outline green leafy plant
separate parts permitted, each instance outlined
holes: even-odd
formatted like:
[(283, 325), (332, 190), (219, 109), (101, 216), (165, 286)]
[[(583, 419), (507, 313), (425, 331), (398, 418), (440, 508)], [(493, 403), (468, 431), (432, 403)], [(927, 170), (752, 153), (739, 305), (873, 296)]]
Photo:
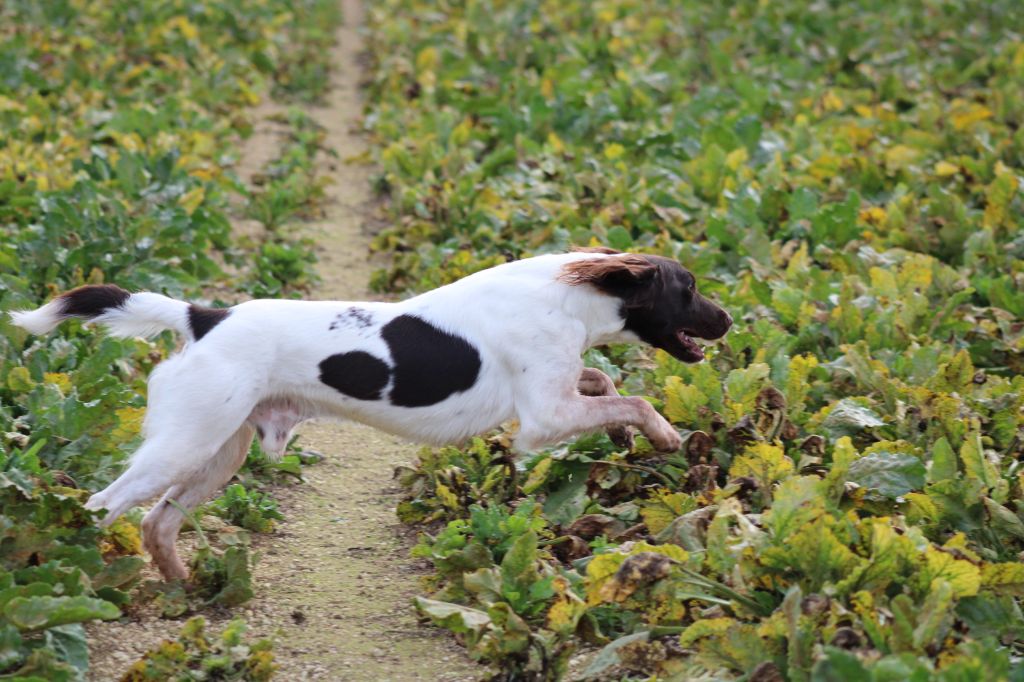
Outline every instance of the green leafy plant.
[(245, 638), (245, 622), (239, 619), (229, 622), (217, 637), (212, 637), (207, 633), (205, 620), (199, 616), (187, 620), (176, 640), (166, 640), (135, 662), (121, 678), (121, 682), (142, 682), (170, 680), (213, 680), (261, 682), (272, 679), (276, 669), (269, 639), (248, 643)]
[[(556, 679), (566, 651), (581, 642), (604, 645), (583, 675), (597, 678), (740, 679), (968, 679), (1021, 677), (1020, 553), (1024, 548), (1024, 499), (1019, 462), (1024, 441), (1024, 299), (1021, 279), (1024, 154), (1020, 17), (1010, 3), (946, 2), (939, 13), (929, 6), (862, 2), (808, 8), (800, 2), (489, 2), (431, 7), (430, 21), (414, 21), (427, 7), (418, 0), (389, 0), (371, 11), (372, 92), (369, 123), (391, 219), (374, 244), (395, 257), (373, 280), (380, 289), (416, 291), (444, 284), (509, 258), (598, 244), (676, 258), (693, 271), (702, 290), (730, 310), (737, 324), (700, 365), (685, 365), (650, 349), (615, 347), (589, 352), (585, 361), (613, 375), (623, 393), (646, 396), (684, 435), (683, 450), (666, 458), (639, 443), (630, 453), (592, 435), (514, 463), (500, 481), (502, 463), (471, 447), (430, 451), (398, 477), (409, 493), (398, 516), (427, 530), (416, 552), (434, 562), (435, 574), (418, 608), (510, 676)], [(524, 538), (499, 529), (525, 507), (539, 545), (524, 584), (507, 581), (497, 543)]]
[(207, 509), (232, 524), (251, 531), (263, 533), (271, 532), (275, 526), (274, 521), (284, 519), (283, 515), (278, 511), (276, 502), (268, 494), (247, 490), (242, 484), (232, 484), (227, 487), (222, 495), (208, 505)]
[[(125, 518), (103, 531), (81, 506), (88, 495), (112, 482), (139, 441), (148, 372), (175, 348), (169, 334), (152, 341), (110, 339), (70, 322), (52, 335), (32, 338), (11, 325), (6, 311), (34, 307), (58, 292), (88, 283), (116, 282), (123, 287), (197, 298), (211, 287), (221, 293), (263, 287), (279, 292), (309, 283), (310, 246), (282, 232), (265, 246), (236, 240), (231, 229), (232, 197), (241, 191), (232, 171), (237, 140), (253, 130), (245, 110), (272, 89), (304, 101), (317, 98), (324, 85), (297, 72), (318, 73), (327, 65), (326, 49), (298, 65), (292, 62), (295, 42), (326, 46), (339, 17), (332, 1), (152, 2), (38, 3), (16, 0), (0, 5), (0, 295), (0, 593), (0, 677), (83, 680), (89, 664), (82, 623), (95, 618), (111, 618), (135, 606), (140, 595), (132, 590), (143, 562), (137, 526)], [(197, 603), (236, 604), (248, 597), (248, 556), (242, 539), (225, 537), (201, 551), (196, 572), (210, 588)], [(320, 180), (311, 170), (319, 136), (307, 119), (293, 115), (295, 143), (300, 148), (304, 198), (315, 201)], [(299, 463), (293, 458), (258, 471), (298, 473)], [(261, 499), (254, 504), (264, 522), (272, 515), (272, 504)]]

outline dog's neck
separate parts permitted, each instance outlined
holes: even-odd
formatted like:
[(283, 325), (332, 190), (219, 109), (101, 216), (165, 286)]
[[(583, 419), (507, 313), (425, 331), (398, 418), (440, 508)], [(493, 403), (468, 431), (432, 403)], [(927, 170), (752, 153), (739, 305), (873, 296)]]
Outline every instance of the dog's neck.
[(563, 308), (566, 315), (579, 321), (586, 330), (585, 349), (609, 343), (633, 342), (637, 340), (634, 334), (624, 329), (625, 320), (622, 311), (622, 301), (616, 297), (600, 292), (588, 286), (569, 287)]

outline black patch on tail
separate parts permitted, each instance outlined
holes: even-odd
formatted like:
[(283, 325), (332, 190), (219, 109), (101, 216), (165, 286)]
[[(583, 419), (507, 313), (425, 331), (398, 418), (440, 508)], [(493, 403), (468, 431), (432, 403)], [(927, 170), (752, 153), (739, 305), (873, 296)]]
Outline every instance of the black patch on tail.
[(190, 303), (188, 311), (189, 326), (196, 341), (200, 340), (204, 336), (223, 320), (230, 314), (230, 309), (224, 308), (210, 308)]
[(390, 348), (394, 367), (394, 381), (389, 400), (394, 406), (411, 407), (429, 406), (441, 402), (453, 394), (467, 390), (473, 386), (480, 371), (481, 361), (478, 350), (465, 339), (437, 328), (421, 318), (410, 315), (400, 315), (382, 327), (381, 335)]
[(58, 297), (64, 302), (60, 313), (65, 316), (71, 316), (92, 319), (100, 315), (109, 309), (122, 307), (131, 294), (115, 285), (107, 284), (100, 285), (85, 285), (64, 293)]
[(344, 394), (360, 400), (380, 400), (382, 391), (390, 380), (390, 367), (382, 359), (363, 351), (351, 351), (344, 353), (332, 355), (319, 363), (320, 373), (320, 381)]

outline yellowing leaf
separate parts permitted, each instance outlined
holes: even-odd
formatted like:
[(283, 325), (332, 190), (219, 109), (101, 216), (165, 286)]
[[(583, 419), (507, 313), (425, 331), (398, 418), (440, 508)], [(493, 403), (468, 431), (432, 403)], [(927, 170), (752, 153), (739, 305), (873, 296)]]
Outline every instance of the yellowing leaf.
[(577, 624), (587, 609), (587, 604), (576, 595), (565, 578), (559, 576), (554, 579), (553, 586), (556, 593), (556, 599), (548, 611), (547, 622), (548, 628), (554, 631), (569, 634), (575, 631)]
[(792, 472), (794, 467), (792, 460), (785, 455), (782, 448), (768, 443), (757, 443), (748, 447), (743, 454), (733, 460), (729, 470), (730, 478), (744, 477), (748, 476), (755, 478), (763, 489), (769, 488), (771, 484), (782, 479)]
[(11, 111), (21, 112), (25, 111), (25, 107), (22, 103), (2, 95), (0, 95), (0, 112)]
[(653, 499), (640, 502), (640, 513), (650, 533), (655, 536), (662, 531), (678, 517), (696, 508), (698, 503), (693, 496), (682, 492), (673, 493), (663, 490), (659, 490)]
[(831, 516), (823, 515), (810, 524), (803, 525), (793, 533), (776, 536), (776, 545), (762, 550), (759, 559), (762, 564), (781, 574), (795, 572), (810, 582), (811, 589), (818, 591), (828, 582), (844, 577), (867, 562), (849, 549), (833, 530), (835, 523)]
[(886, 210), (878, 206), (871, 206), (860, 211), (858, 216), (860, 220), (871, 225), (878, 225), (883, 224), (887, 216)]
[(876, 267), (872, 267), (869, 271), (869, 275), (872, 288), (882, 295), (891, 298), (895, 298), (899, 296), (899, 292), (895, 276), (889, 270)]
[(32, 389), (35, 385), (27, 368), (22, 366), (12, 368), (9, 372), (6, 383), (9, 389), (15, 392), (26, 392)]
[(909, 521), (914, 524), (927, 524), (932, 522), (939, 517), (939, 511), (933, 500), (926, 493), (911, 492), (903, 496), (908, 506), (906, 514)]
[(180, 32), (182, 36), (188, 40), (195, 40), (198, 36), (198, 29), (187, 17), (181, 16), (177, 16), (170, 19), (166, 25), (166, 30), (172, 30), (176, 29)]
[(695, 642), (704, 637), (720, 635), (729, 630), (733, 625), (737, 623), (736, 619), (725, 617), (720, 617), (716, 618), (703, 618), (694, 622), (685, 629), (680, 635), (680, 645), (684, 647), (689, 647)]
[(738, 147), (738, 148), (729, 153), (726, 158), (726, 165), (730, 170), (735, 171), (741, 166), (747, 162), (749, 158), (749, 154), (746, 147)]
[(887, 169), (891, 172), (905, 169), (913, 164), (918, 158), (920, 154), (918, 151), (905, 145), (897, 145), (888, 149), (885, 153), (885, 161)]
[(138, 527), (129, 521), (127, 517), (121, 516), (104, 530), (102, 549), (104, 553), (113, 552), (119, 554), (137, 555), (142, 553), (141, 539)]
[(115, 410), (115, 414), (118, 419), (118, 425), (111, 431), (111, 437), (117, 441), (125, 441), (134, 437), (140, 433), (145, 413), (145, 408), (126, 407)]
[(617, 143), (613, 143), (605, 147), (603, 154), (607, 160), (616, 160), (625, 154), (625, 147)]
[[(625, 599), (633, 591), (624, 582), (629, 576), (622, 576), (622, 580), (615, 582), (615, 577), (629, 557), (647, 553), (660, 555), (681, 564), (685, 564), (690, 555), (679, 546), (671, 544), (651, 545), (642, 541), (636, 543), (627, 554), (616, 552), (601, 554), (593, 558), (587, 566), (587, 583), (586, 587), (587, 601), (588, 605), (596, 605), (605, 601)], [(655, 573), (660, 575), (664, 564), (659, 564)]]
[(202, 186), (198, 186), (179, 197), (178, 204), (191, 216), (202, 203), (205, 197), (205, 188)]
[(932, 582), (939, 579), (948, 581), (951, 586), (956, 597), (976, 596), (981, 585), (981, 572), (979, 567), (968, 561), (958, 559), (949, 553), (929, 545), (925, 552), (925, 566), (917, 579), (922, 583), (921, 588), (930, 587)]
[(587, 601), (588, 605), (596, 605), (603, 602), (602, 591), (604, 586), (612, 577), (626, 558), (624, 554), (612, 552), (595, 556), (587, 565), (587, 585), (586, 589)]
[(955, 175), (959, 172), (959, 168), (957, 165), (944, 161), (938, 161), (935, 165), (934, 170), (935, 174), (940, 177), (947, 177)]
[(694, 385), (685, 383), (679, 376), (671, 376), (666, 379), (665, 389), (665, 404), (664, 411), (667, 418), (674, 423), (687, 424), (695, 424), (698, 419), (698, 409), (708, 404), (709, 398)]
[(437, 483), (436, 488), (436, 495), (447, 508), (452, 509), (460, 509), (458, 497), (446, 486), (442, 483)]
[(982, 222), (985, 227), (997, 229), (1011, 224), (1009, 208), (1018, 190), (1020, 182), (1015, 174), (999, 162), (996, 166), (996, 178), (987, 186), (985, 196), (986, 204)]
[(828, 111), (838, 111), (844, 108), (844, 104), (841, 98), (836, 95), (834, 91), (830, 90), (825, 93), (825, 94), (822, 100), (823, 107)]
[(433, 47), (428, 46), (421, 50), (416, 57), (416, 69), (421, 72), (428, 71), (435, 71), (439, 60), (437, 50)]
[(553, 463), (552, 457), (545, 457), (532, 468), (523, 485), (523, 492), (529, 494), (533, 492), (544, 483)]
[(960, 458), (964, 468), (965, 478), (982, 482), (986, 490), (991, 490), (999, 480), (999, 473), (995, 466), (986, 457), (981, 441), (980, 433), (973, 431), (965, 439), (960, 452)]
[(565, 147), (563, 142), (554, 132), (550, 132), (547, 139), (548, 143), (551, 147), (555, 153), (562, 154), (560, 153), (564, 152)]
[(472, 118), (467, 116), (453, 129), (450, 138), (450, 143), (455, 146), (461, 146), (465, 144), (469, 141), (474, 126)]
[(63, 373), (58, 373), (48, 372), (44, 374), (44, 382), (50, 384), (57, 386), (60, 390), (62, 394), (66, 395), (70, 393), (72, 386), (72, 381), (70, 375)]
[(950, 119), (955, 130), (961, 131), (966, 129), (981, 121), (991, 118), (993, 115), (992, 111), (983, 105), (973, 102), (965, 102), (962, 100), (955, 100), (953, 104), (953, 109), (950, 114)]
[(1008, 562), (1006, 563), (995, 563), (983, 565), (981, 571), (981, 584), (982, 588), (995, 591), (1001, 594), (1011, 594), (1017, 596), (1024, 596), (1024, 563), (1016, 562)]

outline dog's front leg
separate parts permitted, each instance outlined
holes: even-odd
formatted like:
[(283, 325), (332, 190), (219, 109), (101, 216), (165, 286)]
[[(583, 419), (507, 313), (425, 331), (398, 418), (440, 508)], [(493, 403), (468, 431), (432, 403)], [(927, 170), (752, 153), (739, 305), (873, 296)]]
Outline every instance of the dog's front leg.
[(573, 387), (572, 391), (553, 395), (543, 400), (535, 400), (520, 409), (520, 430), (515, 440), (516, 449), (533, 450), (578, 434), (628, 426), (634, 426), (641, 430), (657, 450), (672, 453), (681, 447), (682, 441), (675, 429), (645, 400), (639, 397), (603, 396), (582, 396)]
[[(598, 369), (586, 367), (582, 371), (577, 386), (579, 393), (584, 396), (606, 396), (617, 397), (618, 393), (613, 381), (608, 375)], [(617, 447), (628, 449), (632, 449), (634, 445), (634, 434), (628, 426), (618, 425), (607, 429), (606, 433)]]

